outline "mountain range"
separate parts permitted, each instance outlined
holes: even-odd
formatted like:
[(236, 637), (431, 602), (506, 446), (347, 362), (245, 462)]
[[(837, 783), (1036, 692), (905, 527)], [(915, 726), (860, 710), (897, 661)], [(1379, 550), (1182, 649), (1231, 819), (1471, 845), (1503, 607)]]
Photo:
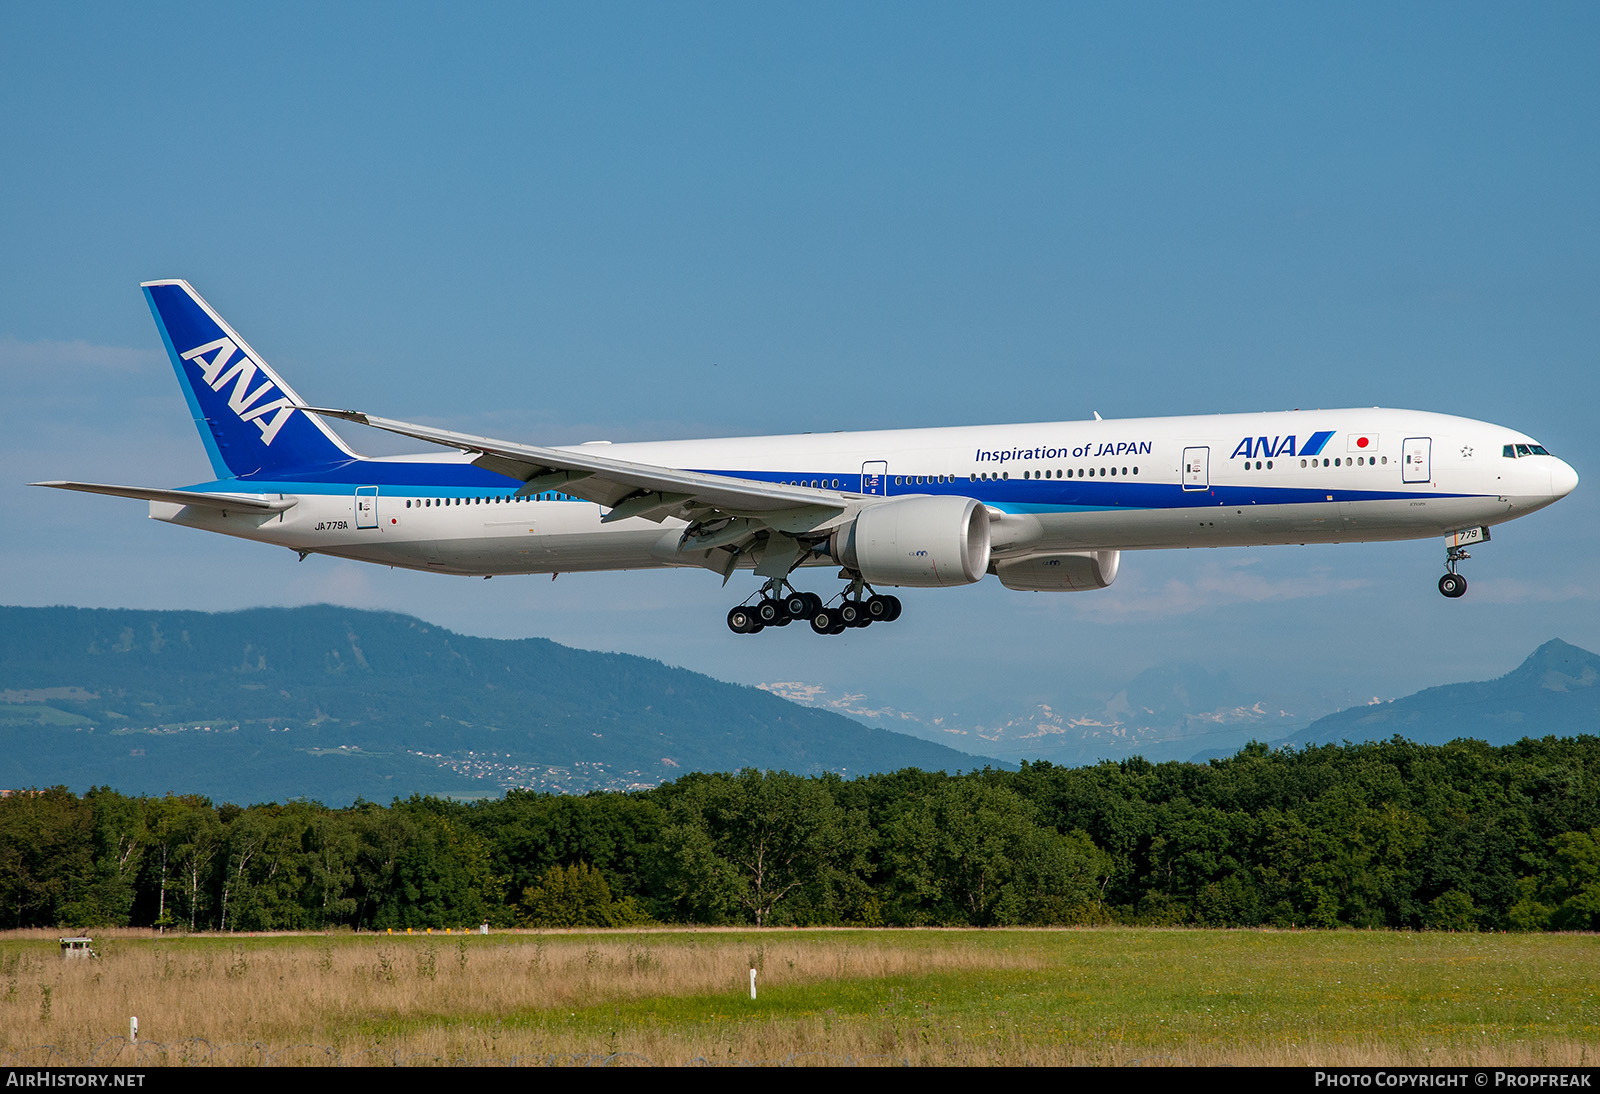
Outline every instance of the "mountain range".
[(1246, 691), (1226, 674), (1191, 664), (1157, 665), (1097, 697), (1060, 700), (973, 700), (956, 709), (909, 711), (889, 706), (861, 693), (836, 693), (806, 682), (777, 682), (761, 685), (778, 695), (895, 730), (1012, 761), (1040, 759), (1071, 766), (1138, 755), (1153, 761), (1202, 760), (1233, 753), (1253, 739), (1277, 746), (1384, 740), (1397, 735), (1430, 744), (1471, 736), (1500, 746), (1527, 736), (1570, 736), (1600, 731), (1600, 656), (1557, 639), (1540, 646), (1518, 668), (1496, 680), (1445, 685), (1393, 700), (1379, 700), (1313, 718)]
[(1480, 739), (1494, 745), (1505, 745), (1525, 737), (1570, 736), (1600, 732), (1600, 656), (1558, 639), (1541, 644), (1518, 668), (1494, 680), (1436, 686), (1403, 698), (1351, 708), (1323, 717), (1282, 743), (1300, 745), (1385, 740), (1398, 735), (1423, 744), (1442, 744), (1461, 737)]
[(411, 795), (496, 796), (513, 787), (576, 793), (649, 787), (692, 771), (752, 767), (849, 776), (910, 767), (959, 771), (1029, 759), (1071, 766), (1139, 755), (1151, 760), (1199, 760), (1232, 753), (1250, 740), (1293, 746), (1406, 737), (1427, 744), (1471, 736), (1499, 746), (1521, 738), (1594, 733), (1600, 725), (1600, 656), (1559, 640), (1546, 642), (1513, 671), (1495, 680), (1444, 685), (1386, 702), (1377, 700), (1310, 721), (1245, 692), (1226, 675), (1194, 665), (1158, 665), (1088, 702), (974, 702), (964, 712), (912, 713), (797, 681), (742, 687), (638, 657), (572, 649), (544, 639), (496, 640), (460, 635), (404, 615), (318, 606), (223, 613), (0, 607), (0, 787), (109, 785), (128, 794), (197, 793), (238, 803), (311, 797), (332, 804)]
[(794, 701), (834, 711), (870, 724), (1010, 761), (1041, 760), (1072, 766), (1137, 755), (1156, 761), (1188, 759), (1200, 752), (1230, 754), (1252, 740), (1272, 741), (1305, 727), (1310, 719), (1240, 687), (1229, 675), (1186, 662), (1153, 666), (1095, 696), (1059, 698), (969, 699), (955, 709), (905, 711), (858, 693), (835, 693), (824, 687), (804, 682), (772, 682), (760, 686)]
[(0, 606), (0, 787), (109, 785), (126, 793), (196, 793), (241, 803), (303, 797), (336, 804), (420, 793), (497, 796), (512, 787), (575, 792), (649, 787), (691, 771), (753, 767), (848, 776), (907, 767), (970, 771), (993, 761), (643, 658), (573, 649), (544, 639), (497, 640), (463, 636), (404, 615), (319, 606), (217, 613)]

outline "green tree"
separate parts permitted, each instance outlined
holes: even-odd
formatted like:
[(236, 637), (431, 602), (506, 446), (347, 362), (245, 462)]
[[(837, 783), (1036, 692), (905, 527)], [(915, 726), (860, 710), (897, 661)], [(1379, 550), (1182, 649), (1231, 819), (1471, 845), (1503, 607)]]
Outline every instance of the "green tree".
[(651, 921), (631, 898), (615, 899), (604, 875), (584, 862), (569, 867), (551, 866), (537, 885), (524, 890), (521, 897), (522, 913), (520, 918), (524, 925), (538, 927), (575, 927), (579, 926), (612, 927), (633, 926)]
[(91, 809), (63, 786), (49, 789), (17, 792), (0, 801), (0, 914), (10, 926), (86, 925), (94, 921), (97, 911), (93, 898), (93, 817)]
[(211, 876), (216, 862), (225, 846), (226, 836), (217, 812), (207, 804), (193, 803), (180, 814), (174, 825), (174, 845), (173, 860), (180, 885), (183, 906), (187, 909), (190, 931), (198, 929), (202, 908), (208, 909)]
[(983, 926), (1039, 922), (1075, 922), (1096, 918), (1099, 893), (1112, 864), (1083, 832), (1065, 836), (1035, 822), (1033, 806), (1011, 791), (970, 778), (945, 781), (926, 797), (904, 801), (898, 813), (884, 825), (882, 867), (890, 888), (889, 920), (910, 924), (967, 924)]
[(866, 830), (863, 818), (850, 816), (835, 801), (827, 783), (782, 772), (764, 772), (747, 769), (736, 774), (691, 775), (677, 782), (667, 805), (668, 822), (662, 833), (662, 873), (677, 908), (690, 917), (718, 921), (735, 913), (760, 927), (775, 921), (783, 904), (808, 891), (812, 908), (830, 908), (835, 890), (865, 869)]
[(1554, 849), (1549, 866), (1541, 875), (1525, 879), (1519, 887), (1519, 899), (1513, 908), (1511, 920), (1520, 929), (1600, 930), (1600, 828), (1585, 832), (1564, 832), (1552, 841)]
[(345, 814), (318, 808), (309, 818), (303, 830), (305, 893), (305, 907), (309, 920), (318, 927), (351, 922), (359, 903), (352, 890), (356, 880), (356, 861), (360, 846), (358, 838)]

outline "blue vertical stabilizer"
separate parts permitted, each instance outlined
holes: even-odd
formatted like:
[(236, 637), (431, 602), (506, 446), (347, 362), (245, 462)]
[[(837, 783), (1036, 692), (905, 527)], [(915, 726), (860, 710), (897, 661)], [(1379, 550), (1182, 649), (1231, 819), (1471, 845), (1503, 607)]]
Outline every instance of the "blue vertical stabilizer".
[(184, 280), (161, 280), (142, 284), (144, 291), (218, 479), (272, 476), (333, 466), (359, 459), (319, 418), (297, 409), (306, 404)]

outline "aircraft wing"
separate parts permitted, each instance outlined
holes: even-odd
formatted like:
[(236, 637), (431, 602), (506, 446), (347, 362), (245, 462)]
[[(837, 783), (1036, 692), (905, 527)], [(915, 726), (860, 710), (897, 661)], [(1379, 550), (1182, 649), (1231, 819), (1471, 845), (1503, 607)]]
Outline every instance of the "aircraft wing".
[(296, 503), (293, 499), (274, 499), (257, 496), (244, 496), (141, 487), (67, 481), (43, 481), (29, 485), (93, 493), (149, 501), (155, 501), (225, 510), (252, 510), (266, 512), (285, 511)]
[[(840, 491), (793, 486), (626, 461), (584, 451), (538, 447), (474, 436), (377, 417), (354, 411), (302, 407), (311, 412), (478, 454), (475, 465), (523, 482), (519, 495), (554, 490), (610, 508), (604, 522), (637, 516), (657, 521), (671, 515), (703, 526), (725, 516), (793, 535), (817, 531), (879, 499)], [(701, 537), (698, 546), (712, 546)]]

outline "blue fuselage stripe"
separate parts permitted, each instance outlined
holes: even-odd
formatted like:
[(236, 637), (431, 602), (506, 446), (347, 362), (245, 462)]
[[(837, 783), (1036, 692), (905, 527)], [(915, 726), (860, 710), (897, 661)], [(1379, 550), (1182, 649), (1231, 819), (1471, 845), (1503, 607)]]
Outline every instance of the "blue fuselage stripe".
[[(1285, 486), (1212, 486), (1190, 490), (1177, 483), (1137, 482), (1125, 479), (999, 479), (908, 483), (903, 475), (899, 484), (890, 476), (881, 486), (886, 496), (931, 494), (970, 497), (1006, 512), (1037, 513), (1145, 509), (1194, 509), (1218, 506), (1276, 505), (1476, 496), (1462, 493)], [(515, 480), (472, 465), (351, 460), (286, 475), (213, 481), (185, 488), (198, 492), (328, 495), (352, 494), (357, 487), (378, 487), (382, 495), (393, 497), (466, 497), (512, 495), (522, 485)], [(859, 474), (707, 470), (699, 472), (752, 481), (863, 493), (863, 477)]]

